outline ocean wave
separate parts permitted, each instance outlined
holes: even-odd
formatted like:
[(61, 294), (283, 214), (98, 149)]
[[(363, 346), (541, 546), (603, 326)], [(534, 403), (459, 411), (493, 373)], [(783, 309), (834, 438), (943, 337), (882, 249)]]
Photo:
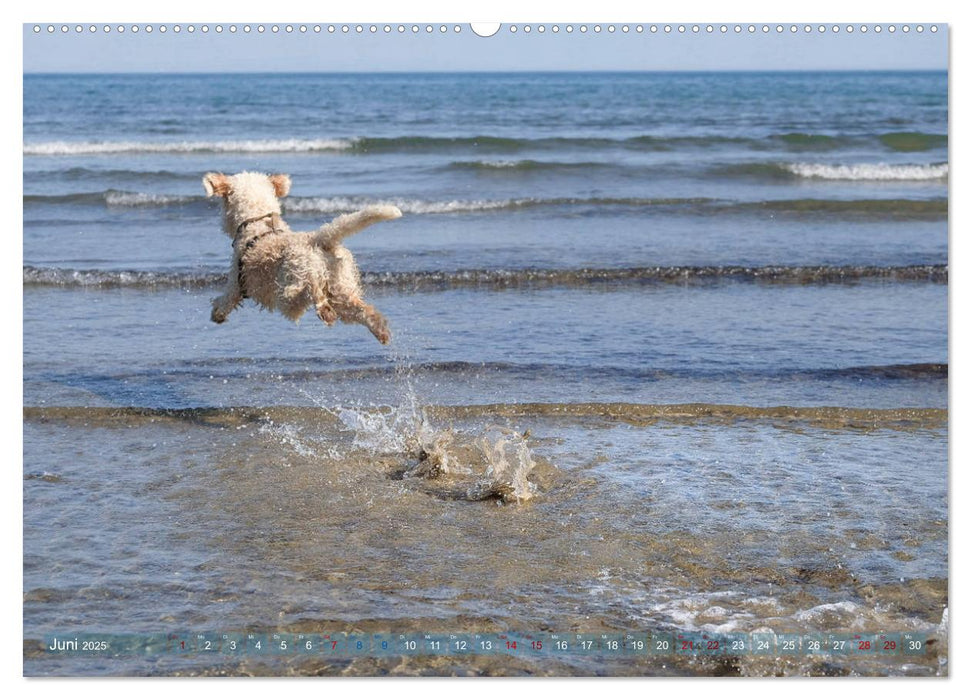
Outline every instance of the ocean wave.
[(24, 195), (22, 200), (25, 205), (103, 205), (106, 203), (106, 192), (78, 192), (58, 195)]
[(54, 195), (25, 195), (22, 202), (26, 205), (102, 205), (115, 208), (143, 208), (179, 206), (194, 203), (201, 203), (205, 202), (205, 197), (201, 196), (133, 192), (111, 189), (101, 192), (83, 192)]
[[(469, 136), (443, 137), (415, 136), (381, 137), (362, 137), (354, 139), (352, 147), (356, 153), (379, 153), (416, 151), (423, 152), (448, 151), (458, 149), (476, 149), (497, 152), (508, 152), (517, 151), (535, 145), (547, 144), (556, 139), (535, 139), (481, 135)], [(595, 139), (607, 143), (611, 139)], [(581, 143), (590, 139), (577, 139)]]
[[(571, 364), (567, 362), (473, 362), (457, 360), (372, 365), (360, 360), (347, 361), (345, 367), (330, 361), (322, 367), (315, 357), (232, 356), (203, 358), (181, 362), (179, 368), (167, 367), (163, 371), (166, 378), (190, 377), (200, 379), (239, 377), (242, 369), (247, 377), (259, 381), (266, 376), (279, 380), (314, 381), (325, 380), (329, 382), (369, 380), (399, 377), (404, 373), (413, 378), (452, 376), (462, 378), (485, 375), (496, 377), (500, 375), (525, 380), (557, 377), (559, 381), (622, 380), (644, 382), (693, 380), (724, 381), (757, 380), (761, 382), (823, 381), (827, 382), (894, 381), (947, 381), (949, 366), (945, 363), (924, 363), (821, 368), (786, 368), (736, 369), (685, 367), (661, 368), (648, 366)], [(97, 373), (86, 377), (91, 380), (119, 382), (156, 380), (159, 370), (146, 368), (130, 372)], [(45, 380), (63, 381), (67, 378), (47, 373)], [(70, 377), (77, 380), (78, 374), (72, 373)]]
[(80, 270), (59, 268), (23, 266), (23, 285), (35, 287), (94, 288), (136, 288), (143, 289), (166, 288), (200, 288), (224, 284), (226, 280), (226, 273), (201, 271), (138, 271)]
[[(617, 198), (604, 197), (586, 198), (525, 198), (490, 200), (432, 200), (401, 198), (375, 198), (356, 196), (332, 197), (289, 197), (282, 200), (283, 212), (301, 214), (337, 214), (375, 205), (394, 205), (407, 214), (445, 214), (524, 209), (539, 207), (570, 206), (623, 206), (636, 207), (698, 205), (712, 204), (717, 201), (709, 198)], [(201, 195), (183, 195), (108, 190), (103, 192), (85, 192), (56, 195), (24, 195), (23, 204), (43, 205), (102, 204), (112, 207), (165, 207), (189, 204), (204, 204), (208, 199)]]
[[(667, 212), (691, 215), (749, 213), (756, 211), (803, 214), (810, 213), (901, 219), (932, 219), (946, 217), (948, 210), (947, 198), (919, 199), (879, 199), (857, 200), (814, 199), (749, 201), (736, 202), (702, 197), (575, 197), (450, 200), (431, 200), (407, 198), (375, 198), (359, 196), (340, 196), (336, 197), (287, 197), (282, 203), (284, 214), (338, 214), (374, 205), (396, 205), (404, 214), (427, 215), (511, 211), (545, 207), (663, 209)], [(22, 198), (25, 205), (40, 205), (103, 204), (109, 207), (167, 207), (194, 204), (204, 206), (207, 199), (201, 195), (182, 195), (108, 190), (104, 192), (86, 192), (57, 195), (27, 195)]]
[(794, 151), (829, 150), (875, 144), (894, 151), (907, 152), (930, 150), (947, 147), (948, 135), (922, 132), (896, 132), (853, 135), (836, 135), (793, 132), (763, 136), (727, 136), (714, 134), (682, 136), (643, 135), (619, 138), (593, 136), (567, 137), (514, 137), (479, 135), (441, 137), (412, 135), (403, 136), (308, 139), (251, 139), (216, 141), (44, 141), (23, 143), (23, 156), (60, 156), (147, 153), (191, 154), (196, 153), (284, 153), (351, 152), (355, 154), (469, 151), (488, 153), (512, 153), (537, 150), (541, 151), (580, 150), (591, 151), (617, 149), (654, 152), (688, 149), (738, 148), (761, 151), (781, 148)]
[(365, 273), (363, 280), (370, 286), (384, 286), (416, 290), (440, 288), (469, 287), (511, 288), (520, 287), (566, 287), (600, 285), (626, 285), (708, 283), (731, 281), (782, 284), (850, 283), (865, 280), (916, 281), (946, 283), (948, 274), (947, 264), (891, 267), (864, 266), (684, 266), (617, 268), (425, 271), (397, 273)]
[(487, 200), (454, 200), (438, 201), (396, 198), (376, 199), (361, 197), (290, 197), (283, 202), (286, 213), (313, 213), (332, 214), (356, 210), (373, 205), (392, 205), (397, 207), (405, 214), (446, 214), (515, 209), (537, 204), (538, 200), (527, 199)]
[[(946, 217), (948, 213), (948, 200), (944, 198), (922, 199), (876, 199), (854, 200), (820, 199), (807, 198), (794, 200), (769, 200), (757, 202), (740, 202), (730, 207), (740, 211), (768, 211), (783, 214), (803, 214), (836, 215), (874, 219), (921, 220), (932, 220)], [(718, 213), (728, 213), (723, 207)]]
[(394, 205), (406, 214), (445, 214), (524, 209), (542, 207), (575, 206), (674, 207), (688, 205), (708, 205), (718, 201), (708, 198), (624, 198), (599, 197), (587, 198), (520, 198), (496, 200), (453, 200), (439, 201), (401, 198), (329, 197), (293, 197), (283, 201), (285, 212), (306, 213), (334, 213), (357, 210), (366, 206), (381, 205)]
[(804, 375), (810, 375), (814, 378), (834, 378), (859, 380), (863, 379), (886, 380), (918, 380), (929, 379), (936, 380), (948, 378), (949, 366), (945, 363), (916, 363), (908, 364), (862, 366), (832, 369), (814, 370), (810, 372), (802, 371), (797, 374)]
[(946, 163), (911, 165), (900, 165), (881, 163), (868, 163), (841, 165), (835, 165), (815, 163), (792, 163), (783, 165), (782, 168), (792, 174), (802, 178), (832, 180), (893, 181), (922, 181), (947, 179), (950, 166)]
[(774, 135), (770, 138), (778, 141), (788, 146), (801, 150), (828, 150), (838, 148), (845, 145), (850, 145), (850, 139), (830, 135), (805, 133), (801, 132), (791, 132)]
[(910, 132), (895, 132), (855, 135), (837, 135), (794, 132), (773, 135), (770, 139), (780, 143), (793, 150), (832, 150), (876, 143), (890, 150), (901, 152), (923, 151), (946, 147), (948, 142), (947, 134), (942, 134), (914, 131)]
[(946, 180), (949, 173), (948, 163), (915, 164), (860, 163), (837, 164), (802, 162), (763, 162), (765, 161), (714, 165), (706, 172), (707, 176), (719, 179), (744, 178), (758, 178), (770, 180), (788, 180), (809, 179), (859, 181), (925, 181)]
[(81, 180), (123, 180), (143, 182), (147, 181), (168, 182), (174, 181), (181, 182), (188, 180), (197, 180), (200, 176), (197, 171), (187, 172), (182, 172), (167, 170), (147, 170), (120, 168), (93, 168), (77, 166), (63, 169), (33, 170), (25, 173), (25, 177), (38, 181), (48, 181), (55, 178), (61, 178), (74, 182)]
[(523, 159), (521, 160), (491, 160), (453, 161), (442, 169), (447, 170), (453, 170), (492, 173), (556, 172), (585, 172), (615, 167), (613, 163), (597, 162), (580, 162), (542, 161), (531, 159)]
[[(913, 265), (892, 267), (866, 266), (693, 266), (610, 268), (425, 271), (403, 272), (363, 272), (361, 282), (370, 287), (395, 289), (401, 291), (422, 291), (456, 288), (485, 288), (490, 289), (560, 287), (608, 287), (659, 284), (709, 284), (723, 282), (739, 282), (783, 285), (848, 284), (871, 280), (944, 284), (948, 282), (948, 265)], [(137, 271), (81, 270), (63, 268), (23, 266), (23, 285), (32, 287), (101, 288), (199, 288), (222, 284), (227, 280), (224, 272), (212, 270), (171, 271)]]
[[(908, 431), (947, 428), (948, 409), (918, 408), (871, 409), (866, 408), (777, 406), (773, 407), (697, 403), (693, 404), (586, 403), (542, 403), (484, 404), (422, 407), (428, 417), (441, 420), (516, 418), (594, 419), (640, 426), (659, 422), (688, 423), (704, 422), (731, 423), (742, 421), (767, 421), (782, 428), (786, 424), (804, 424), (831, 430), (883, 429)], [(177, 408), (68, 406), (62, 407), (24, 406), (23, 420), (81, 422), (90, 427), (117, 425), (134, 425), (165, 420), (215, 425), (237, 425), (247, 422), (263, 423), (305, 419), (335, 425), (339, 422), (337, 409), (293, 406), (255, 407), (250, 406)]]
[(716, 135), (686, 136), (667, 136), (645, 135), (618, 138), (597, 136), (550, 137), (503, 137), (488, 135), (468, 136), (439, 137), (419, 136), (380, 137), (361, 137), (353, 140), (352, 150), (359, 153), (430, 152), (472, 151), (492, 153), (515, 153), (524, 151), (595, 150), (614, 149), (645, 151), (669, 151), (681, 148), (708, 148), (727, 145), (738, 145), (758, 148), (762, 142), (761, 138), (731, 137)]
[(153, 142), (135, 141), (113, 142), (106, 141), (92, 142), (76, 142), (60, 141), (24, 143), (23, 148), (23, 155), (65, 156), (84, 155), (151, 153), (189, 154), (194, 153), (288, 153), (342, 151), (352, 148), (353, 142), (348, 139), (285, 139), (279, 140), (196, 141), (168, 142)]
[(920, 132), (892, 132), (879, 135), (879, 141), (885, 146), (896, 151), (909, 152), (930, 150), (936, 148), (946, 148), (948, 144), (948, 135)]
[(110, 190), (104, 193), (104, 200), (107, 206), (112, 207), (163, 207), (186, 204), (191, 202), (200, 201), (201, 197), (158, 194)]

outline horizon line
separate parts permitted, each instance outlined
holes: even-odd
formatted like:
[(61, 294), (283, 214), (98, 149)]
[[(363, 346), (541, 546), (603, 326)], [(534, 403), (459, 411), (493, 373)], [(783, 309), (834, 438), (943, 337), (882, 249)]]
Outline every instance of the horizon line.
[(601, 74), (605, 73), (630, 74), (701, 73), (909, 73), (947, 73), (950, 68), (904, 67), (891, 68), (787, 68), (771, 69), (749, 68), (698, 68), (676, 69), (618, 69), (570, 70), (543, 69), (539, 70), (458, 70), (452, 71), (430, 70), (392, 70), (326, 71), (312, 70), (236, 71), (31, 71), (24, 70), (22, 75), (49, 76), (118, 75), (173, 75), (192, 76), (215, 75), (437, 75), (505, 75), (528, 74)]

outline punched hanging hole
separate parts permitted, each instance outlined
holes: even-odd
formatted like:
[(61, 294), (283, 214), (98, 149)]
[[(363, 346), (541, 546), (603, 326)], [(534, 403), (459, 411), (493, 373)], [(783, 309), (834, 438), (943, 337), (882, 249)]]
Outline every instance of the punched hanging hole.
[(495, 35), (501, 28), (501, 23), (471, 23), (470, 27), (474, 34), (480, 37), (486, 38)]

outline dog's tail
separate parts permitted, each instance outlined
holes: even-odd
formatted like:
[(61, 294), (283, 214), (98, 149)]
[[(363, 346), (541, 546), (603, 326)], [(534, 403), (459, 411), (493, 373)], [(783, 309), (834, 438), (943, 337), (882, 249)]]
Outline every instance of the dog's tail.
[(345, 238), (358, 232), (371, 225), (384, 221), (396, 219), (402, 216), (401, 212), (397, 207), (388, 205), (380, 205), (368, 207), (355, 213), (342, 215), (321, 227), (314, 236), (314, 242), (324, 248), (330, 248), (337, 245)]

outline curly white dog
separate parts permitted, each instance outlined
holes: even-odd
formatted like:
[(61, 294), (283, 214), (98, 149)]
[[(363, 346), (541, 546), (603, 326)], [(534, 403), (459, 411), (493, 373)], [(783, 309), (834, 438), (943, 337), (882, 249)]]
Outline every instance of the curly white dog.
[(363, 301), (358, 269), (349, 250), (341, 244), (343, 239), (373, 224), (401, 217), (401, 211), (393, 206), (373, 206), (351, 214), (341, 215), (314, 232), (293, 232), (282, 219), (279, 198), (286, 196), (291, 188), (288, 175), (242, 172), (231, 177), (217, 172), (204, 175), (203, 184), (207, 195), (223, 197), (224, 204), (224, 230), (233, 240), (233, 253), (226, 292), (213, 301), (211, 320), (220, 324), (246, 298), (251, 298), (268, 310), (279, 309), (284, 316), (296, 322), (311, 305), (315, 308), (318, 317), (330, 326), (337, 320), (365, 325), (382, 344), (388, 343), (391, 337), (385, 319), (380, 312)]

